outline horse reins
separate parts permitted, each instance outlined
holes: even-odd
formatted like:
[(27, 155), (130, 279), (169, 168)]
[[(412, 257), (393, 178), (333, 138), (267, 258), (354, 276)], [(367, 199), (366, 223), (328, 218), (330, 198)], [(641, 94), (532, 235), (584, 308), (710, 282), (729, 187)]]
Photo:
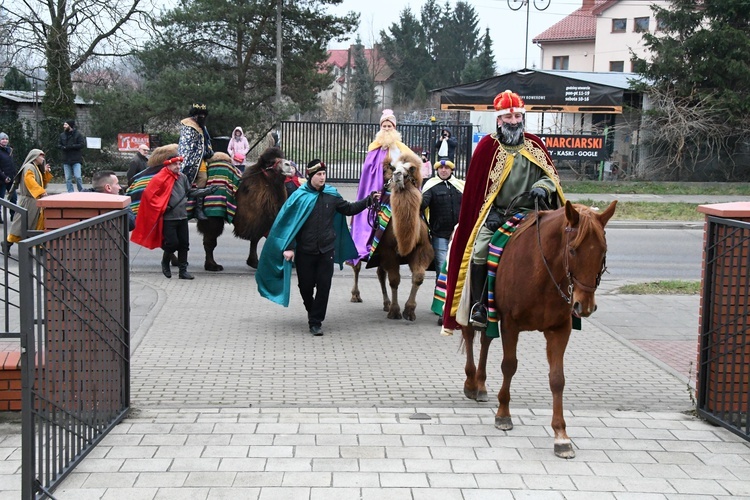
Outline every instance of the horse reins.
[(571, 304), (573, 295), (574, 286), (577, 286), (586, 292), (592, 293), (595, 292), (599, 285), (603, 274), (606, 270), (606, 253), (603, 261), (601, 269), (597, 275), (596, 282), (594, 286), (587, 285), (579, 281), (570, 271), (569, 265), (570, 243), (571, 234), (577, 232), (578, 228), (571, 227), (567, 225), (565, 226), (566, 241), (563, 259), (563, 264), (566, 277), (568, 281), (567, 296), (555, 278), (542, 249), (540, 223), (539, 204), (539, 200), (535, 200), (535, 212), (536, 218), (535, 223), (537, 227), (537, 239), (541, 257), (547, 271), (552, 281), (561, 297), (567, 304)]

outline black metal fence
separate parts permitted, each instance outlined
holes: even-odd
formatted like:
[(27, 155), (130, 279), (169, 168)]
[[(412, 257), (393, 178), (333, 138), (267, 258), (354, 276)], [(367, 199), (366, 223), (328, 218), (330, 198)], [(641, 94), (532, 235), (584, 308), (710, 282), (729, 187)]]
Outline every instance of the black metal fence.
[[(0, 331), (0, 339), (20, 339), (20, 310), (19, 287), (17, 259), (7, 250), (7, 243), (5, 243), (0, 258), (0, 280), (0, 290), (2, 305), (2, 327)], [(7, 242), (8, 235), (12, 217), (20, 217), (21, 225), (21, 235), (27, 236), (27, 210), (17, 206), (4, 199), (0, 199), (0, 214), (2, 218), (2, 242)]]
[[(330, 182), (358, 182), (361, 176), (361, 168), (366, 156), (368, 146), (373, 140), (380, 127), (376, 124), (282, 121), (281, 126), (281, 137), (282, 147), (287, 158), (296, 162), (302, 167), (315, 158), (321, 159), (328, 164), (327, 177)], [(404, 143), (418, 154), (425, 150), (429, 150), (433, 164), (437, 153), (434, 147), (441, 129), (448, 127), (458, 144), (455, 155), (456, 175), (464, 178), (471, 158), (473, 126), (469, 125), (433, 125), (399, 124), (398, 128)]]
[(701, 310), (700, 361), (698, 374), (697, 411), (702, 417), (726, 428), (750, 441), (749, 405), (750, 395), (750, 223), (736, 220), (708, 216), (705, 244), (704, 285)]
[(118, 210), (22, 241), (18, 245), (22, 382), (22, 500), (45, 498), (116, 424), (125, 417), (129, 408), (130, 390), (129, 241), (127, 210)]

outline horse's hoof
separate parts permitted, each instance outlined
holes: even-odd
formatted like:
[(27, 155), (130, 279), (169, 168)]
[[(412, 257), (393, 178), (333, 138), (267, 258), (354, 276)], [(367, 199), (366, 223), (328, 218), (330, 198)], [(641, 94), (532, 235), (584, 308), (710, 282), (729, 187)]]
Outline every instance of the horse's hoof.
[(409, 321), (415, 321), (416, 317), (414, 311), (404, 311), (403, 316), (403, 318)]
[(383, 311), (388, 312), (390, 311), (391, 302), (384, 302), (383, 305)]
[(398, 311), (394, 311), (396, 312), (391, 311), (387, 316), (388, 320), (389, 319), (399, 320), (402, 319), (402, 314)]
[(464, 393), (465, 397), (472, 400), (476, 400), (477, 398), (477, 391), (464, 388)]
[(250, 267), (254, 269), (257, 269), (258, 265), (258, 262), (250, 259), (249, 258), (246, 262), (246, 264)]
[(558, 443), (554, 443), (554, 452), (557, 457), (565, 459), (570, 459), (575, 458), (575, 452), (573, 448), (572, 444), (569, 440), (568, 442)]
[(352, 295), (350, 301), (354, 303), (361, 303), (363, 302), (359, 293), (352, 293)]
[(476, 397), (476, 401), (479, 402), (487, 402), (488, 400), (488, 393), (485, 391), (477, 391)]
[(216, 272), (223, 271), (223, 266), (218, 264), (213, 264), (205, 263), (203, 268), (207, 271)]
[(513, 429), (512, 419), (510, 416), (506, 417), (497, 417), (496, 415), (495, 422), (495, 427), (500, 430), (508, 431)]

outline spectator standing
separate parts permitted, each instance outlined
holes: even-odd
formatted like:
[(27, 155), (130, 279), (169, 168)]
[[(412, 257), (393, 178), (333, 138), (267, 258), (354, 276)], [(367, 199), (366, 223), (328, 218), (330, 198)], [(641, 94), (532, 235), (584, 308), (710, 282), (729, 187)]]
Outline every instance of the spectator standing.
[[(11, 188), (16, 174), (16, 169), (13, 157), (13, 150), (9, 144), (9, 137), (5, 132), (0, 132), (0, 198), (5, 198), (6, 192), (12, 193), (9, 199), (12, 203), (16, 203), (17, 199)], [(0, 223), (4, 222), (0, 217)]]
[(433, 174), (433, 170), (432, 165), (429, 159), (430, 151), (426, 150), (422, 152), (421, 157), (422, 165), (421, 172), (423, 180), (423, 187), (427, 181)]
[(455, 153), (457, 145), (457, 141), (453, 138), (449, 129), (443, 128), (439, 137), (435, 144), (435, 148), (437, 152), (437, 159), (447, 159), (452, 162), (455, 162)]
[(63, 131), (60, 135), (58, 148), (62, 150), (63, 164), (67, 192), (74, 192), (73, 183), (75, 177), (76, 187), (79, 192), (83, 191), (82, 175), (81, 171), (82, 151), (85, 146), (85, 138), (76, 127), (75, 120), (69, 119), (63, 123)]
[(357, 252), (347, 227), (346, 216), (360, 213), (380, 197), (379, 193), (373, 193), (354, 203), (344, 200), (335, 188), (326, 184), (326, 165), (318, 158), (308, 163), (306, 171), (307, 182), (301, 185), (283, 205), (270, 231), (262, 250), (256, 278), (259, 293), (264, 297), (285, 307), (289, 305), (292, 261), (296, 263), (299, 290), (308, 315), (309, 332), (315, 336), (323, 335), (322, 324), (325, 319), (335, 261), (342, 267), (344, 261), (354, 257)]
[[(43, 151), (38, 149), (32, 149), (25, 159), (21, 170), (14, 180), (14, 187), (18, 192), (18, 205), (27, 210), (28, 230), (44, 230), (44, 220), (43, 211), (37, 205), (37, 200), (47, 195), (46, 187), (52, 178), (50, 165), (45, 163), (45, 155)], [(22, 240), (21, 225), (22, 217), (14, 217), (9, 230), (7, 241), (3, 243), (3, 251), (6, 255), (11, 245)]]
[(234, 130), (228, 145), (227, 151), (234, 165), (237, 166), (240, 172), (244, 172), (245, 166), (245, 161), (250, 148), (248, 140), (244, 135), (243, 129), (238, 126)]
[(147, 164), (150, 151), (149, 146), (145, 144), (140, 144), (134, 156), (131, 160), (126, 174), (128, 187), (132, 184), (133, 178), (139, 173), (147, 168)]

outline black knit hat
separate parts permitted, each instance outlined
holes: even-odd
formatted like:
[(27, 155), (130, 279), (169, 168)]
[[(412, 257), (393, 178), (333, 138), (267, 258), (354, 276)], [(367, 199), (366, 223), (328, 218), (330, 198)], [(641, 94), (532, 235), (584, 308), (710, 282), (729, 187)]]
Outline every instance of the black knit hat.
[(324, 162), (319, 159), (313, 159), (307, 164), (306, 171), (306, 178), (310, 178), (316, 173), (320, 171), (326, 171), (327, 167)]
[(67, 121), (66, 119), (64, 123), (68, 124), (71, 128), (75, 128), (75, 120), (71, 119), (68, 119)]

